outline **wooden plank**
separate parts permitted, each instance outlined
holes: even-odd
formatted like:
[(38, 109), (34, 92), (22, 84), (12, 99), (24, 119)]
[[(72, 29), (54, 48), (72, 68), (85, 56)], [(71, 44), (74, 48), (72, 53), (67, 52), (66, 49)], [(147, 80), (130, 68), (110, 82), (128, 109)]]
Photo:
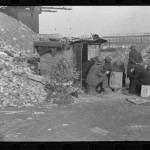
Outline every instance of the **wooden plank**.
[(47, 57), (50, 58), (52, 57), (50, 53), (47, 53), (41, 56), (43, 58)]
[(43, 84), (45, 84), (45, 82), (47, 82), (51, 83), (50, 78), (49, 79), (47, 75), (47, 77), (43, 76), (36, 75), (30, 74), (28, 72), (28, 79), (29, 79), (39, 82)]
[(55, 60), (54, 58), (48, 57), (43, 57), (43, 58), (39, 60), (42, 62), (51, 62)]
[(44, 58), (40, 60), (41, 65), (43, 63), (53, 63), (57, 60), (51, 59), (45, 58), (47, 59)]
[(47, 47), (35, 47), (37, 48), (37, 52), (38, 52), (41, 57), (42, 55), (50, 52), (50, 49)]
[(41, 69), (48, 68), (50, 69), (51, 68), (53, 64), (51, 63), (41, 63), (40, 67)]
[(10, 114), (17, 113), (26, 112), (22, 110), (20, 111), (0, 111), (1, 113), (5, 113)]
[(34, 81), (42, 82), (43, 79), (42, 76), (35, 75), (27, 73), (29, 79), (36, 80)]
[(34, 47), (48, 47), (61, 48), (62, 47), (62, 43), (59, 41), (35, 41), (34, 43)]
[(141, 104), (150, 102), (150, 99), (142, 98), (126, 98), (126, 100), (132, 103), (137, 104)]
[(55, 62), (56, 61), (55, 57), (51, 56), (48, 52), (48, 54), (46, 54), (40, 57), (40, 61), (41, 63), (45, 62), (49, 62), (47, 63), (51, 62)]
[(41, 71), (44, 71), (46, 74), (50, 74), (51, 72), (51, 68), (42, 68)]

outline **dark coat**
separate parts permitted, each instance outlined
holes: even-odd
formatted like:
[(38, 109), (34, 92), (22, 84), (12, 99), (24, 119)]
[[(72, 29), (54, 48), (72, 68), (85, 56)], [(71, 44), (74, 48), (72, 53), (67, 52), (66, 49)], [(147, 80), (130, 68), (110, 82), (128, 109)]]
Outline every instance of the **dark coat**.
[(99, 65), (95, 64), (90, 68), (88, 75), (87, 76), (86, 83), (91, 86), (96, 86), (103, 81), (103, 78), (107, 76), (106, 75), (105, 71), (103, 67), (103, 65)]
[(150, 85), (150, 72), (144, 69), (146, 68), (139, 66), (137, 67), (136, 67), (133, 73), (133, 79), (131, 81), (129, 88), (129, 92), (133, 94), (137, 93), (140, 94), (141, 90), (141, 86), (144, 85)]
[[(128, 65), (129, 67), (127, 68), (131, 68), (131, 69), (135, 67), (136, 63), (140, 63), (143, 62), (142, 56), (140, 52), (136, 50), (131, 50), (129, 53), (129, 58)], [(133, 66), (133, 67), (132, 68), (132, 66)]]
[(104, 69), (107, 71), (111, 71), (111, 66), (112, 68), (111, 63), (112, 62), (105, 62), (104, 65)]
[(117, 72), (125, 72), (125, 67), (123, 62), (122, 61), (118, 63), (117, 61), (112, 64), (112, 69), (110, 70)]
[(136, 63), (140, 63), (143, 62), (142, 56), (140, 52), (136, 50), (131, 50), (129, 53), (129, 59), (128, 64), (127, 75), (129, 78), (133, 75), (132, 74), (130, 70), (136, 67)]
[(142, 67), (138, 66), (140, 67), (136, 67), (133, 73), (133, 80), (138, 80), (141, 85), (150, 85), (150, 72), (146, 70)]
[(94, 65), (94, 61), (92, 60), (87, 61), (83, 62), (82, 67), (82, 78), (85, 79), (86, 79), (88, 73), (92, 65), (93, 66)]

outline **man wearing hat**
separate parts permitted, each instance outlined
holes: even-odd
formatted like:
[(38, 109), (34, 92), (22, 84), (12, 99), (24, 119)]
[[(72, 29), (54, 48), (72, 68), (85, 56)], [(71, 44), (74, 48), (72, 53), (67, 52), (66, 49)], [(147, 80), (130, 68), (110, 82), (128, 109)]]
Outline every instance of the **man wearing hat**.
[(129, 57), (128, 66), (127, 73), (127, 77), (129, 77), (130, 83), (129, 87), (130, 85), (131, 87), (131, 83), (133, 76), (132, 70), (138, 65), (143, 62), (142, 56), (140, 52), (137, 50), (135, 45), (132, 45), (130, 48)]
[(107, 88), (108, 84), (108, 79), (107, 74), (109, 74), (109, 71), (106, 71), (103, 64), (103, 59), (98, 58), (100, 57), (96, 57), (92, 59), (95, 61), (95, 64), (91, 67), (87, 76), (86, 81), (88, 88), (88, 93), (91, 94), (96, 94), (96, 88), (100, 83), (101, 85), (101, 92), (105, 92), (105, 88)]
[(89, 60), (82, 63), (82, 85), (84, 88), (86, 92), (87, 90), (86, 79), (89, 71), (92, 65), (93, 66), (95, 63), (94, 59), (96, 59), (96, 57), (95, 57), (93, 58), (92, 58)]
[(92, 58), (91, 59), (86, 61), (82, 63), (82, 78), (85, 79), (86, 79), (88, 73), (92, 65), (93, 66), (95, 64), (95, 60), (96, 60), (98, 56)]
[(111, 61), (112, 61), (111, 57), (107, 56), (104, 61), (106, 61), (104, 63), (104, 67), (106, 70), (107, 71), (111, 71)]

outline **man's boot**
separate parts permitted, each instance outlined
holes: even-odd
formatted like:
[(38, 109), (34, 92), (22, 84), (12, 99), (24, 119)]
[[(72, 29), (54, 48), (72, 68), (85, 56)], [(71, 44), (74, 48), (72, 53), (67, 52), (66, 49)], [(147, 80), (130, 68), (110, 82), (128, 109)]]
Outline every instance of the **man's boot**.
[(104, 94), (108, 94), (108, 93), (103, 87), (100, 92), (100, 93)]
[(90, 95), (92, 95), (97, 94), (96, 89), (96, 87), (90, 86), (88, 84), (87, 88), (88, 92), (86, 92)]

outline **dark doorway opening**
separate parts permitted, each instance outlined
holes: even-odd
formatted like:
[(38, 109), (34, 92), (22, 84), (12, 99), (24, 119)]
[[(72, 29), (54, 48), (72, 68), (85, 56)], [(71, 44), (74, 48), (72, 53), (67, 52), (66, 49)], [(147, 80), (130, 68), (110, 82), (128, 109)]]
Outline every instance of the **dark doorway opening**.
[(88, 48), (87, 44), (83, 44), (82, 55), (82, 63), (88, 60)]

